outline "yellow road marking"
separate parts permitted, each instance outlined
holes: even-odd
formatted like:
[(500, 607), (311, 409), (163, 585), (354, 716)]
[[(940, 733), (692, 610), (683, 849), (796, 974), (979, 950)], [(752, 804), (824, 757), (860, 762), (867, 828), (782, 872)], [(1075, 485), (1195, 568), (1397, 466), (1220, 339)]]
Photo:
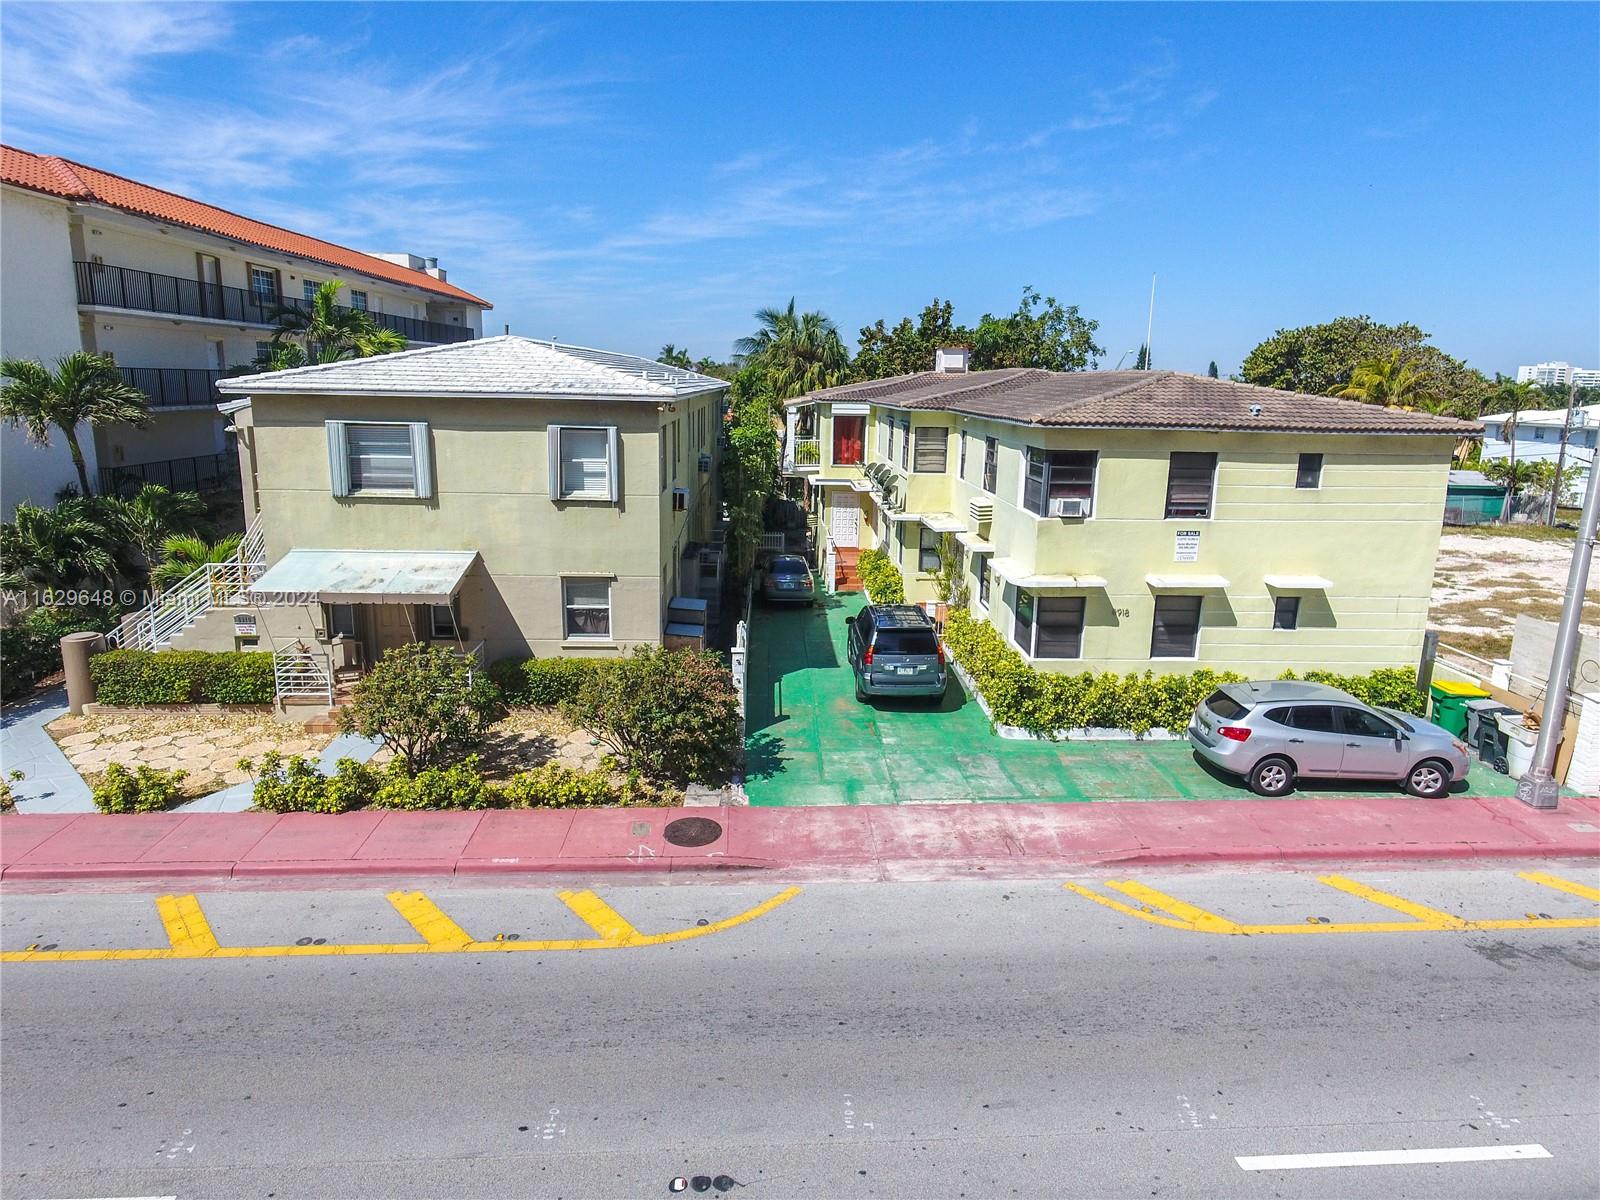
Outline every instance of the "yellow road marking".
[(1600, 890), (1544, 872), (1520, 872), (1519, 877), (1528, 881), (1589, 900), (1600, 902)]
[(156, 903), (172, 944), (171, 948), (145, 948), (94, 950), (17, 951), (0, 953), (0, 963), (60, 961), (131, 961), (203, 957), (216, 959), (501, 952), (612, 949), (665, 944), (711, 935), (757, 919), (800, 895), (802, 889), (794, 886), (730, 918), (660, 934), (642, 934), (591, 892), (560, 894), (563, 900), (603, 935), (596, 939), (475, 941), (421, 893), (391, 893), (388, 898), (425, 940), (417, 943), (265, 946), (222, 946), (217, 943), (195, 897), (161, 897)]
[(1117, 900), (1075, 883), (1064, 883), (1063, 888), (1105, 907), (1146, 922), (1191, 932), (1240, 935), (1287, 935), (1365, 933), (1491, 931), (1533, 929), (1600, 928), (1600, 917), (1467, 920), (1390, 895), (1338, 876), (1326, 876), (1319, 881), (1369, 900), (1419, 917), (1414, 921), (1310, 924), (1252, 924), (1235, 922), (1134, 881), (1106, 881), (1104, 886), (1138, 901), (1137, 905)]
[(174, 954), (185, 956), (203, 956), (217, 950), (218, 944), (194, 894), (179, 896), (162, 896), (157, 899), (157, 909), (168, 936)]
[(1410, 916), (1421, 922), (1440, 928), (1461, 928), (1467, 924), (1464, 920), (1449, 913), (1410, 901), (1339, 875), (1318, 876), (1318, 882)]
[(388, 893), (387, 899), (430, 946), (457, 947), (469, 944), (473, 939), (421, 892), (396, 892)]
[(558, 894), (560, 899), (604, 940), (622, 944), (632, 944), (643, 935), (593, 891), (586, 890), (579, 892), (563, 891)]

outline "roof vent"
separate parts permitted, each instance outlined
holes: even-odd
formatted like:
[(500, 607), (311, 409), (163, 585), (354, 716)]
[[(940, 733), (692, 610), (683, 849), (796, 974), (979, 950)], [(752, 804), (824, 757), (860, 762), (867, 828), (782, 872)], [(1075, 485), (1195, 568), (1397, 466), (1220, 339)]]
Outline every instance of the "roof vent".
[(940, 347), (936, 349), (934, 369), (935, 373), (966, 373), (969, 369), (969, 350), (964, 347)]
[(1262, 407), (1260, 403), (1252, 403), (1250, 406), (1250, 415), (1254, 417), (1258, 417), (1262, 415)]

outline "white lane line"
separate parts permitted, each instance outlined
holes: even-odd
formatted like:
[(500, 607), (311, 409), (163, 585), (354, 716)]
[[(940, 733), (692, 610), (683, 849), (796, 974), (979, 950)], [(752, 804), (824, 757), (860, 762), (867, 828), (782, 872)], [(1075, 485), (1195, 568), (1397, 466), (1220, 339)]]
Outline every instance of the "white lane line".
[(1553, 1156), (1540, 1144), (1522, 1145), (1315, 1153), (1235, 1157), (1238, 1166), (1247, 1171), (1284, 1170), (1333, 1167), (1425, 1164), (1520, 1159), (1545, 1159)]

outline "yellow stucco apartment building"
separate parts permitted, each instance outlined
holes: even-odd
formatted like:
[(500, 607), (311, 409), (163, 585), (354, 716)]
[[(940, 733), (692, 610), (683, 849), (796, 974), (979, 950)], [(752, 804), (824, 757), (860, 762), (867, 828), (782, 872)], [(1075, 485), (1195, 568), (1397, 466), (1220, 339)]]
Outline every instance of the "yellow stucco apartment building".
[(1420, 656), (1453, 448), (1475, 423), (1165, 371), (1053, 372), (1029, 369), (967, 372), (965, 351), (940, 350), (934, 371), (820, 390), (789, 404), (785, 438), (784, 473), (803, 479), (823, 558), (848, 565), (864, 548), (883, 548), (901, 569), (909, 601), (933, 601), (941, 538), (948, 534), (958, 551), (970, 605), (1040, 669), (1173, 672), (1205, 666), (1263, 675), (1318, 667), (1353, 672), (1415, 662)]

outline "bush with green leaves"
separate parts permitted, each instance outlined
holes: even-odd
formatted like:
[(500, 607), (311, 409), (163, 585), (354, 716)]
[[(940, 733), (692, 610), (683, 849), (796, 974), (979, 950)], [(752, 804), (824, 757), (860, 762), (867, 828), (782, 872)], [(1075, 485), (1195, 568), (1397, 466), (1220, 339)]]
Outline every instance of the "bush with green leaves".
[[(1022, 728), (1037, 736), (1054, 737), (1060, 730), (1082, 728), (1121, 728), (1141, 735), (1155, 728), (1181, 733), (1199, 703), (1221, 683), (1245, 681), (1245, 675), (1204, 669), (1186, 674), (1053, 673), (1036, 670), (989, 624), (958, 608), (948, 615), (943, 637), (955, 659), (972, 678), (997, 723)], [(1302, 678), (1335, 686), (1368, 703), (1421, 713), (1422, 699), (1415, 692), (1413, 671), (1388, 667), (1363, 676), (1345, 676), (1323, 671), (1306, 672)]]
[(262, 652), (153, 651), (113, 650), (91, 657), (89, 664), (98, 703), (116, 706), (210, 703), (223, 704), (271, 704), (275, 695), (272, 655)]
[(901, 572), (887, 553), (882, 548), (863, 551), (858, 560), (858, 572), (873, 602), (879, 604), (899, 604), (905, 601), (904, 581)]
[(178, 769), (159, 769), (140, 764), (132, 771), (117, 763), (111, 763), (92, 790), (92, 800), (99, 812), (111, 814), (144, 813), (165, 811), (184, 798), (180, 786), (188, 773)]
[(479, 745), (487, 728), (502, 712), (501, 692), (482, 670), (474, 672), (466, 661), (447, 647), (414, 642), (388, 650), (368, 675), (355, 685), (352, 704), (339, 710), (341, 730), (381, 739), (402, 759), (409, 774), (465, 756)]
[(523, 659), (505, 659), (492, 664), (488, 676), (499, 688), (506, 703), (518, 706), (555, 706), (575, 699), (592, 676), (606, 667), (611, 660), (594, 658), (566, 657), (542, 658), (531, 657)]
[(625, 765), (647, 777), (680, 784), (684, 782), (719, 783), (731, 773), (741, 752), (738, 698), (729, 669), (717, 654), (699, 650), (640, 647), (631, 655), (614, 661), (606, 670), (594, 674), (575, 700), (562, 706), (563, 714), (573, 723), (590, 730), (617, 754)]
[(372, 801), (372, 807), (408, 811), (437, 810), (473, 810), (491, 807), (496, 799), (494, 789), (481, 775), (477, 755), (470, 755), (463, 760), (448, 766), (427, 767), (413, 775), (407, 773), (399, 759), (392, 760)]
[(531, 808), (603, 807), (614, 805), (627, 805), (639, 791), (639, 785), (631, 778), (618, 785), (607, 770), (584, 770), (552, 762), (518, 774), (497, 789), (498, 801), (508, 807)]
[(82, 631), (107, 632), (116, 626), (118, 618), (114, 610), (53, 607), (38, 607), (13, 624), (0, 628), (0, 662), (4, 662), (4, 670), (0, 674), (0, 698), (11, 700), (23, 694), (39, 680), (61, 668), (60, 639), (68, 634)]

